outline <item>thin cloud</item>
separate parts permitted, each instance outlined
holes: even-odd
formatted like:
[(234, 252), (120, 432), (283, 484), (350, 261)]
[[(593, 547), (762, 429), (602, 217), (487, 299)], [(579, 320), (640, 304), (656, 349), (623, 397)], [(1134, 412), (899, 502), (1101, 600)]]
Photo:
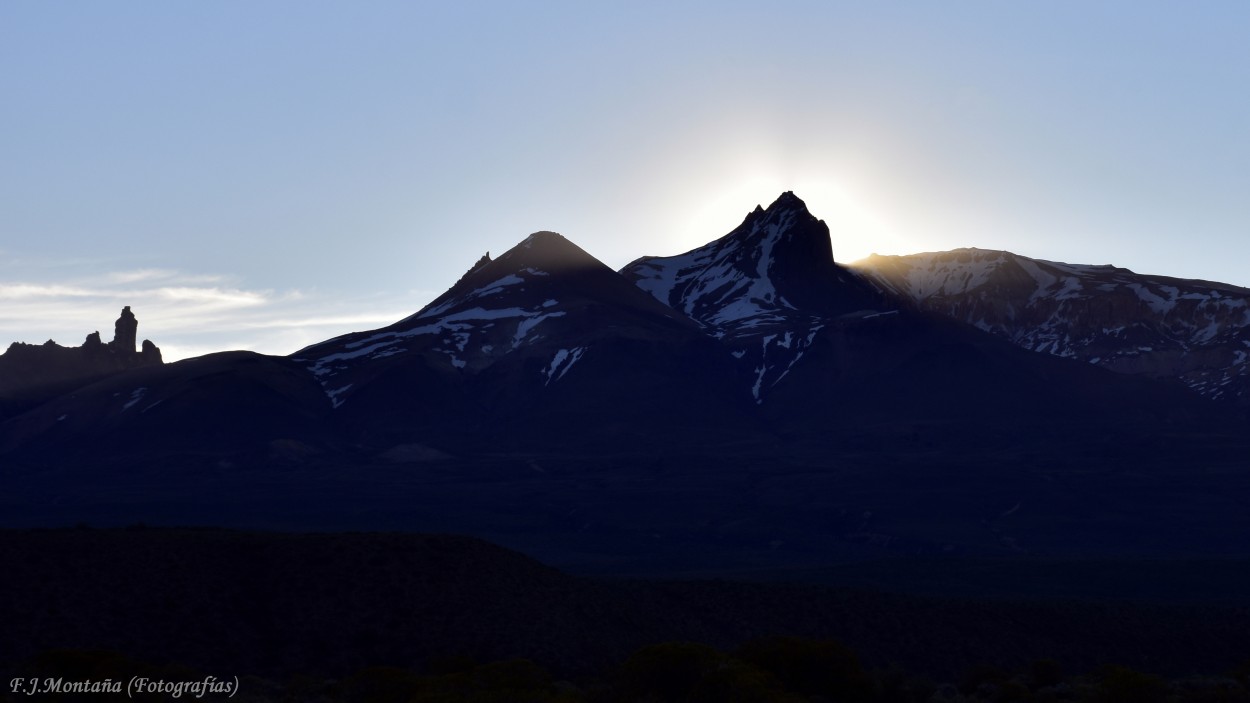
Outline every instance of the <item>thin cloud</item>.
[(0, 299), (64, 298), (96, 297), (100, 295), (100, 291), (75, 286), (63, 285), (48, 285), (18, 283), (14, 284), (0, 284)]
[(233, 289), (182, 287), (164, 287), (151, 290), (149, 293), (168, 300), (244, 307), (262, 305), (269, 301), (265, 292), (251, 291)]
[(139, 270), (114, 272), (107, 274), (107, 279), (114, 282), (122, 284), (134, 283), (143, 281), (167, 279), (177, 276), (178, 272), (174, 270), (164, 269), (137, 269)]
[(257, 320), (244, 322), (241, 327), (253, 329), (293, 328), (299, 328), (333, 326), (357, 326), (378, 325), (388, 325), (407, 316), (412, 312), (392, 312), (390, 313), (346, 315), (340, 316)]
[(188, 274), (172, 269), (166, 269), (150, 268), (111, 272), (102, 277), (103, 282), (119, 284), (130, 284), (143, 282), (175, 280), (184, 285), (209, 284), (218, 284), (226, 281), (227, 277), (219, 275)]

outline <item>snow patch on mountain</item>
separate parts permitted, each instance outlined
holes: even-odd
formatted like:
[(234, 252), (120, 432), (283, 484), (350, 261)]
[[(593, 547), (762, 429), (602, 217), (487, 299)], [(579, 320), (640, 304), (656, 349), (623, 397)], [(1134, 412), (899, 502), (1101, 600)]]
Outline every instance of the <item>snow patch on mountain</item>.
[(723, 239), (682, 255), (640, 261), (631, 268), (636, 285), (657, 299), (679, 310), (700, 323), (718, 338), (784, 323), (795, 306), (778, 292), (774, 278), (775, 249), (783, 237), (791, 236), (799, 210), (783, 210), (766, 217), (760, 216), (734, 240)]
[(1177, 289), (1171, 288), (1172, 295), (1171, 299), (1167, 299), (1155, 292), (1138, 283), (1131, 283), (1126, 285), (1127, 288), (1134, 291), (1138, 297), (1147, 303), (1153, 311), (1162, 315), (1166, 314), (1175, 308), (1176, 304), (1175, 296), (1176, 298)]
[(122, 412), (126, 411), (139, 402), (147, 391), (147, 387), (139, 387), (132, 392), (128, 401), (123, 405)]
[(349, 383), (336, 389), (325, 389), (325, 393), (332, 403), (332, 408), (337, 409), (345, 402), (345, 398), (339, 397), (345, 392), (351, 388), (354, 384)]
[(533, 267), (526, 267), (518, 271), (508, 273), (468, 291), (449, 297), (436, 305), (432, 305), (405, 319), (400, 324), (418, 320), (437, 318), (452, 310), (474, 303), (480, 306), (487, 303), (478, 302), (485, 298), (490, 298), (521, 287), (535, 277), (548, 277), (550, 273)]
[(504, 291), (509, 286), (522, 284), (526, 281), (516, 274), (511, 274), (495, 281), (488, 286), (476, 292), (474, 297), (483, 297), (500, 293)]
[(951, 262), (922, 269), (912, 269), (906, 279), (907, 292), (913, 299), (922, 300), (935, 295), (947, 295), (958, 290), (965, 290), (978, 287), (986, 282), (999, 263), (998, 257), (988, 257), (976, 256), (963, 263)]
[(826, 326), (824, 322), (812, 324), (805, 334), (793, 329), (764, 335), (754, 338), (755, 346), (748, 345), (749, 340), (743, 339), (744, 347), (734, 351), (733, 355), (739, 359), (748, 358), (752, 360), (754, 378), (751, 391), (757, 404), (762, 404), (767, 390), (772, 388), (785, 378), (811, 347), (820, 330)]
[[(365, 358), (377, 360), (406, 352), (405, 342), (417, 337), (436, 336), (443, 337), (435, 349), (447, 355), (449, 362), (454, 368), (464, 369), (467, 365), (464, 355), (474, 337), (498, 323), (516, 321), (509, 349), (520, 347), (539, 325), (546, 320), (564, 315), (563, 311), (528, 310), (520, 307), (491, 309), (478, 306), (446, 315), (429, 323), (406, 328), (384, 330), (340, 345), (342, 350), (314, 358), (297, 358), (309, 364), (308, 368), (325, 386), (329, 379), (347, 368), (350, 362)], [(490, 343), (478, 346), (484, 354), (490, 354), (494, 348)]]
[(582, 356), (586, 349), (585, 347), (575, 347), (571, 349), (558, 349), (549, 365), (543, 372), (545, 378), (544, 385), (548, 385), (553, 381), (557, 381), (563, 377)]
[(551, 318), (564, 316), (565, 312), (560, 311), (533, 315), (529, 315), (519, 321), (512, 342), (512, 346), (514, 349), (521, 345), (529, 336), (532, 330), (544, 321)]

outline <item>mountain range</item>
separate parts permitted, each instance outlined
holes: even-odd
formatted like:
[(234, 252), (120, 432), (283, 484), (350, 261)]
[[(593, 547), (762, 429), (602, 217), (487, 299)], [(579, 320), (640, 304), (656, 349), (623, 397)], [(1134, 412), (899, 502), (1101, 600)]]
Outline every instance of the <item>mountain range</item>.
[(393, 529), (462, 532), (495, 540), (570, 568), (611, 573), (720, 573), (819, 566), (839, 560), (906, 554), (1226, 554), (1245, 550), (1237, 536), (1249, 525), (1237, 497), (1249, 487), (1246, 368), (1250, 291), (1218, 284), (1140, 276), (1122, 269), (1058, 264), (978, 250), (870, 259), (850, 268), (834, 261), (829, 228), (790, 192), (711, 243), (675, 257), (643, 257), (615, 272), (559, 234), (538, 231), (498, 257), (482, 256), (445, 294), (393, 325), (330, 339), (283, 357), (228, 351), (170, 364), (148, 364), (66, 384), (33, 384), (0, 423), (4, 521), (7, 526), (149, 523), (297, 529)]

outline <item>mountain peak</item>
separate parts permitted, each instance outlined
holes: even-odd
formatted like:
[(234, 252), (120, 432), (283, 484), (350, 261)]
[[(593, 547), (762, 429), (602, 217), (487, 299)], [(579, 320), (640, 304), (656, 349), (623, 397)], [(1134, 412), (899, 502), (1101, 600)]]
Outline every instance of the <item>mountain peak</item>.
[(558, 246), (571, 243), (564, 237), (557, 232), (549, 231), (538, 231), (531, 234), (522, 241), (519, 245), (525, 248), (532, 248), (535, 246)]
[(791, 191), (784, 191), (767, 209), (767, 211), (772, 211), (780, 209), (798, 209), (807, 210), (806, 203)]
[(485, 255), (450, 288), (416, 313), (385, 328), (387, 335), (394, 336), (394, 330), (408, 330), (415, 324), (422, 330), (432, 329), (442, 323), (437, 321), (454, 318), (457, 325), (469, 320), (495, 320), (505, 318), (544, 319), (566, 315), (568, 305), (576, 307), (588, 301), (644, 311), (648, 315), (682, 326), (693, 324), (670, 309), (657, 303), (596, 258), (558, 233), (539, 230), (495, 258)]
[(834, 263), (828, 226), (809, 212), (805, 203), (790, 191), (786, 191), (765, 209), (757, 206), (736, 229), (706, 245), (674, 257), (645, 257), (626, 266), (621, 272), (630, 280), (662, 302), (721, 332), (733, 326), (759, 328), (764, 322), (798, 313), (828, 315), (875, 307), (879, 299), (874, 290)]
[(763, 224), (772, 221), (778, 221), (788, 216), (794, 218), (794, 222), (802, 222), (808, 220), (815, 222), (820, 222), (810, 214), (804, 201), (799, 198), (791, 191), (785, 191), (766, 208), (758, 204), (746, 217), (741, 225), (735, 231), (745, 230), (750, 231), (757, 230)]
[(832, 265), (834, 260), (828, 226), (808, 211), (806, 204), (791, 191), (785, 191), (766, 208), (757, 207), (739, 227), (715, 242), (727, 244), (732, 243), (737, 247), (754, 252), (751, 256), (770, 258), (784, 269), (796, 265), (801, 269), (825, 269)]
[(529, 269), (552, 273), (599, 268), (605, 268), (603, 264), (584, 250), (558, 233), (547, 231), (539, 231), (528, 236), (518, 244), (498, 257), (490, 267), (493, 272), (507, 271), (512, 272)]

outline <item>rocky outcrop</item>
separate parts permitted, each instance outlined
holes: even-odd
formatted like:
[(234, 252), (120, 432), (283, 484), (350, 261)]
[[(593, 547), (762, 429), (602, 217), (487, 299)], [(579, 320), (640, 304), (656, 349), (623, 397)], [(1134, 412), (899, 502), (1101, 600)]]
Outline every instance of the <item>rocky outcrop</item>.
[(115, 325), (115, 331), (114, 338), (110, 345), (115, 351), (122, 353), (134, 353), (135, 349), (138, 323), (129, 306), (125, 306)]
[(88, 334), (82, 345), (77, 347), (64, 347), (51, 340), (39, 345), (14, 342), (0, 358), (0, 400), (12, 400), (37, 396), (49, 390), (65, 390), (70, 386), (91, 381), (118, 371), (163, 363), (160, 349), (149, 340), (143, 340), (141, 351), (136, 351), (137, 319), (127, 305), (115, 323), (114, 341), (104, 344), (98, 331)]
[(159, 348), (149, 340), (144, 339), (140, 353), (140, 357), (143, 363), (139, 365), (150, 365), (164, 363)]

